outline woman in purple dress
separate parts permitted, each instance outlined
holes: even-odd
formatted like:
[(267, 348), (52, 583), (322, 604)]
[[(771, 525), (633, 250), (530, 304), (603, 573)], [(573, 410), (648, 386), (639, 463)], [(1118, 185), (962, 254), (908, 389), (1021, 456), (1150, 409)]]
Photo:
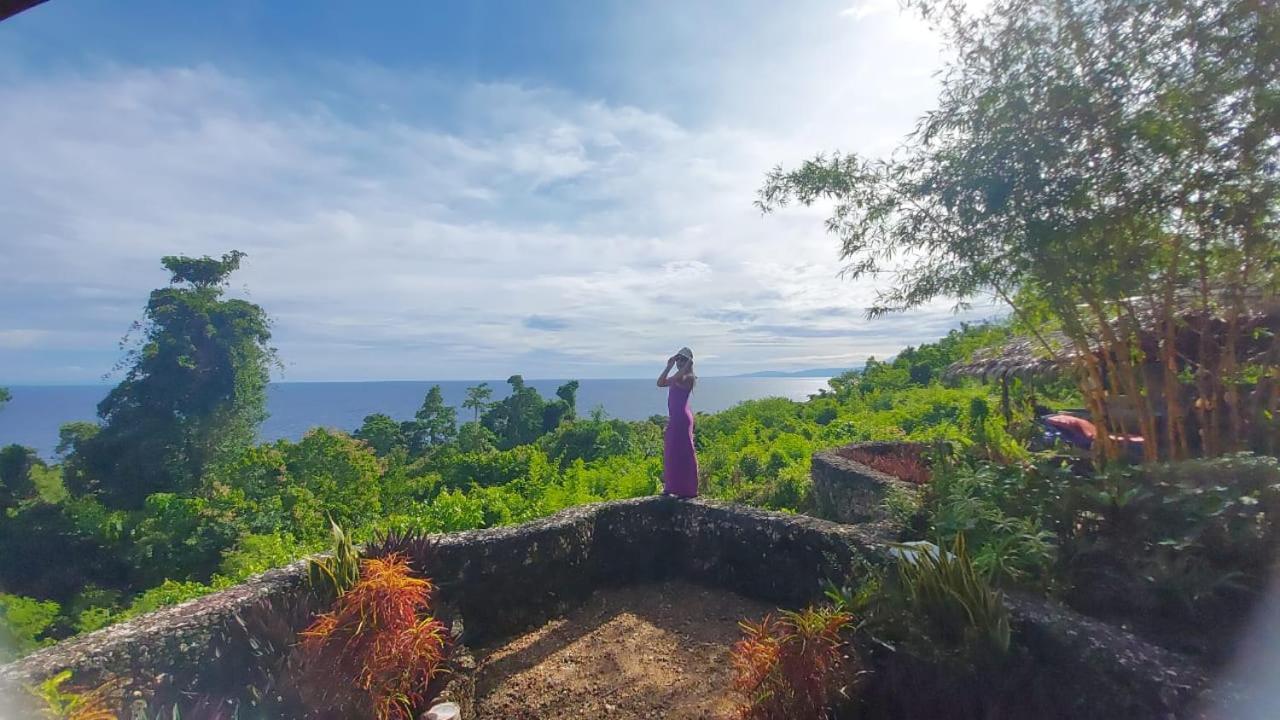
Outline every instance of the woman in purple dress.
[(696, 382), (696, 376), (693, 371), (693, 353), (685, 346), (669, 359), (664, 370), (657, 381), (658, 387), (669, 387), (668, 399), (669, 419), (665, 432), (664, 440), (663, 493), (687, 498), (698, 496), (698, 470), (693, 437), (693, 415), (689, 405), (689, 396)]

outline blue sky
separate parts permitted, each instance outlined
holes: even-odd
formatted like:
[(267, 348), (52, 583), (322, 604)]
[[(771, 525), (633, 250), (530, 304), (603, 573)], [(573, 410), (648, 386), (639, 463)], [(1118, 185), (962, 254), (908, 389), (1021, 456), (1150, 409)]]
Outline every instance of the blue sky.
[(849, 364), (936, 337), (960, 322), (945, 302), (910, 315), (870, 321), (861, 317), (875, 286), (839, 280), (838, 242), (823, 233), (821, 207), (763, 217), (750, 205), (766, 170), (827, 149), (887, 154), (933, 101), (941, 57), (935, 36), (890, 0), (701, 3), (643, 2), (128, 2), (52, 0), (0, 24), (0, 361), (0, 384), (98, 382), (121, 355), (117, 343), (165, 276), (157, 260), (167, 254), (249, 253), (232, 291), (258, 302), (272, 315), (286, 380), (432, 379), (644, 376), (681, 344), (695, 348), (704, 375)]

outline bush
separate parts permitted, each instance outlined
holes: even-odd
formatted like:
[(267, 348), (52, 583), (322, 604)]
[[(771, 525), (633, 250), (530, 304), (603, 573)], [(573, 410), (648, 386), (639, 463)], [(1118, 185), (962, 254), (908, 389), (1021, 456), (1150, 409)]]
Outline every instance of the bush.
[(304, 548), (289, 534), (266, 534), (262, 535), (245, 535), (237, 540), (235, 546), (224, 552), (217, 574), (234, 581), (239, 581), (271, 569), (287, 565), (305, 554)]
[(312, 590), (324, 597), (340, 597), (358, 583), (360, 573), (359, 558), (350, 537), (338, 524), (331, 521), (332, 549), (328, 555), (309, 560), (307, 570), (308, 584)]
[(428, 610), (433, 587), (429, 581), (411, 576), (408, 561), (394, 553), (383, 558), (362, 560), (359, 581), (338, 599), (333, 610), (320, 615), (301, 635), (303, 671), (301, 684), (309, 705), (330, 717), (349, 717), (371, 712), (377, 719), (411, 720), (429, 698), (432, 684), (445, 657), (447, 634), (443, 624), (430, 617), (419, 617)]
[(898, 630), (905, 630), (910, 644), (921, 654), (956, 658), (966, 665), (989, 667), (998, 663), (1009, 652), (1011, 632), (1008, 615), (1000, 593), (989, 586), (968, 555), (963, 534), (958, 534), (950, 551), (928, 546), (904, 553), (897, 565), (897, 583), (893, 587), (893, 601), (902, 611), (905, 622)]
[(116, 617), (118, 621), (138, 616), (165, 607), (178, 604), (213, 592), (219, 588), (198, 582), (166, 580), (162, 584), (144, 592), (133, 601), (128, 608)]
[(43, 636), (50, 629), (60, 612), (60, 604), (50, 601), (42, 601), (19, 596), (0, 593), (0, 662), (7, 662), (52, 642)]
[(1069, 473), (1059, 469), (1030, 466), (1002, 466), (984, 462), (943, 463), (935, 472), (933, 481), (926, 491), (926, 505), (930, 514), (934, 535), (949, 544), (962, 534), (973, 549), (974, 565), (993, 583), (1044, 586), (1051, 583), (1053, 565), (1057, 556), (1054, 534), (1041, 525), (1046, 520), (1058, 528), (1059, 506), (1069, 480)]
[(1212, 459), (1118, 469), (1083, 480), (1074, 487), (1067, 503), (1073, 520), (1065, 551), (1064, 564), (1072, 602), (1101, 613), (1122, 611), (1135, 616), (1155, 616), (1184, 623), (1188, 628), (1201, 628), (1221, 618), (1239, 617), (1262, 588), (1276, 556), (1277, 526), (1274, 519), (1280, 511), (1280, 460), (1245, 453)]
[(842, 653), (844, 643), (840, 634), (851, 625), (852, 617), (838, 608), (810, 608), (800, 612), (783, 612), (778, 619), (768, 615), (758, 623), (741, 622), (745, 638), (733, 645), (731, 658), (735, 673), (734, 689), (744, 697), (735, 715), (744, 720), (819, 720), (826, 717), (840, 688), (843, 670), (848, 669)]

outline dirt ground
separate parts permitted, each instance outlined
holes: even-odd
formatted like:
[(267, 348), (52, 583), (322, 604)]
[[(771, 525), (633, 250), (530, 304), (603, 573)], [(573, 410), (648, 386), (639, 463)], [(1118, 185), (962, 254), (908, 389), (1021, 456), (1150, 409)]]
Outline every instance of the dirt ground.
[(739, 619), (757, 619), (774, 608), (730, 593), (676, 581), (598, 591), (583, 607), (538, 629), (497, 646), (478, 650), (477, 713), (480, 720), (642, 719), (685, 719), (722, 718), (733, 709), (729, 647), (740, 638)]

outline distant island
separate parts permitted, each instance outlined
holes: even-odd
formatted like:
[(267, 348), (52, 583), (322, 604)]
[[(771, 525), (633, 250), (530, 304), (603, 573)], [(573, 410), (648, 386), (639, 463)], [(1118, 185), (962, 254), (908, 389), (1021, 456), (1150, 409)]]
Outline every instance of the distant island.
[(761, 371), (739, 375), (735, 377), (763, 378), (790, 378), (817, 377), (834, 377), (852, 370), (858, 370), (862, 368), (814, 368), (788, 372), (771, 370), (767, 371)]

